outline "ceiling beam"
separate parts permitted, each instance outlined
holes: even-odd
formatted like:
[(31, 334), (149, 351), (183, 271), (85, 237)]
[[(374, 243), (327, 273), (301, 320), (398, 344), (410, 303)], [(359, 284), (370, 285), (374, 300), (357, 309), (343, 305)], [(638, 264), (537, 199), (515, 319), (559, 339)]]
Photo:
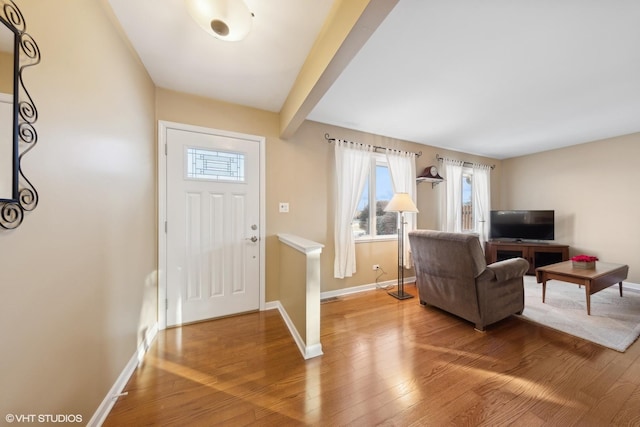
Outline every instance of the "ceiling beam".
[(280, 136), (284, 139), (291, 137), (353, 58), (390, 12), (399, 0), (336, 0), (323, 27), (297, 77), (280, 112)]

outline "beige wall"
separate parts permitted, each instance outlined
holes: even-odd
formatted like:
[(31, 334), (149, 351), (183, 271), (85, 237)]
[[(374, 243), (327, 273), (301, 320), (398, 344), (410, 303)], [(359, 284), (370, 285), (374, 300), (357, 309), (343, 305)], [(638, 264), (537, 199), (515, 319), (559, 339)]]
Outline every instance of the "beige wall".
[(601, 260), (630, 265), (629, 280), (640, 284), (640, 223), (637, 218), (640, 207), (637, 187), (640, 180), (640, 169), (637, 164), (640, 154), (640, 133), (632, 134), (527, 156), (503, 160), (504, 172), (501, 189), (502, 202), (501, 209), (554, 209), (556, 213), (556, 242), (570, 245), (570, 255), (583, 253), (598, 256)]
[(302, 340), (306, 342), (307, 336), (307, 314), (306, 310), (307, 286), (307, 255), (304, 253), (284, 243), (280, 243), (279, 247), (280, 269), (281, 273), (279, 282), (280, 294), (280, 301), (297, 330)]
[[(380, 277), (380, 282), (397, 278), (396, 240), (376, 243), (357, 243), (356, 248), (358, 271), (352, 278), (333, 279), (334, 181), (334, 164), (333, 145), (326, 142), (324, 135), (371, 144), (414, 151), (422, 151), (423, 155), (418, 159), (417, 170), (422, 171), (427, 165), (437, 164), (436, 153), (463, 160), (496, 164), (494, 160), (449, 151), (419, 144), (387, 138), (309, 121), (304, 122), (295, 135), (286, 141), (279, 137), (279, 119), (277, 114), (180, 93), (158, 88), (157, 93), (157, 111), (158, 119), (262, 136), (266, 138), (266, 280), (266, 301), (279, 300), (281, 296), (278, 285), (280, 269), (277, 233), (290, 233), (325, 245), (321, 258), (322, 292), (360, 285), (375, 283), (378, 273), (371, 269), (372, 264), (380, 264), (386, 274)], [(439, 208), (438, 197), (439, 188), (432, 189), (430, 184), (424, 183), (418, 186), (418, 206), (420, 210), (418, 224), (420, 228), (437, 228)], [(499, 161), (492, 175), (493, 194), (497, 197), (500, 168)], [(289, 213), (278, 213), (278, 202), (287, 202), (291, 205)]]
[(5, 52), (0, 52), (0, 93), (13, 94), (13, 54)]
[[(500, 205), (501, 196), (500, 187), (502, 172), (502, 163), (500, 160), (428, 146), (420, 145), (423, 155), (418, 159), (416, 172), (419, 176), (426, 166), (436, 165), (442, 172), (442, 163), (436, 161), (436, 155), (448, 158), (462, 161), (489, 165), (493, 166), (490, 176), (491, 184), (491, 208), (496, 209), (495, 207)], [(423, 229), (439, 229), (440, 219), (440, 203), (441, 193), (445, 191), (445, 183), (436, 184), (434, 188), (430, 182), (423, 182), (417, 184), (418, 202), (417, 206), (420, 212), (418, 216), (418, 228)]]
[[(500, 173), (500, 163), (491, 159), (458, 153), (438, 148), (337, 127), (306, 120), (292, 139), (268, 146), (284, 154), (272, 156), (277, 173), (273, 174), (269, 168), (272, 164), (267, 165), (268, 181), (278, 177), (277, 185), (268, 182), (274, 201), (290, 201), (290, 214), (281, 214), (274, 211), (273, 218), (267, 218), (269, 226), (274, 233), (283, 232), (297, 234), (325, 245), (321, 257), (322, 292), (375, 283), (379, 273), (372, 270), (372, 264), (379, 264), (386, 273), (379, 277), (379, 282), (397, 279), (397, 244), (395, 240), (383, 242), (356, 244), (357, 273), (350, 278), (338, 279), (333, 278), (334, 240), (334, 180), (335, 172), (334, 145), (326, 142), (324, 136), (327, 132), (331, 137), (422, 153), (417, 162), (416, 172), (420, 173), (426, 166), (437, 164), (436, 154), (467, 160), (498, 165), (492, 175)], [(431, 183), (422, 183), (417, 186), (418, 198), (418, 227), (436, 229), (438, 223), (439, 205), (438, 198), (441, 184), (432, 190)], [(499, 194), (498, 180), (492, 180), (493, 194)], [(413, 275), (413, 271), (406, 271), (405, 276)]]
[[(276, 190), (284, 202), (287, 197), (296, 200), (301, 197), (301, 202), (287, 214), (278, 214), (273, 223), (279, 228), (278, 232), (313, 234), (302, 236), (324, 244), (321, 261), (322, 292), (375, 283), (380, 273), (372, 270), (372, 264), (379, 264), (386, 273), (379, 277), (379, 282), (397, 279), (397, 240), (372, 243), (356, 243), (357, 272), (351, 278), (337, 279), (333, 278), (334, 242), (334, 180), (335, 172), (334, 145), (326, 142), (324, 136), (327, 132), (331, 137), (380, 146), (422, 153), (416, 163), (416, 173), (420, 174), (425, 167), (438, 164), (436, 154), (462, 160), (497, 165), (492, 174), (492, 194), (499, 195), (500, 162), (492, 159), (450, 151), (434, 147), (361, 132), (314, 122), (306, 121), (291, 140), (282, 144), (288, 151), (288, 162), (293, 182), (283, 182)], [(432, 189), (431, 183), (421, 183), (417, 185), (418, 228), (438, 229), (439, 193), (445, 186), (441, 184)], [(405, 271), (405, 277), (413, 275), (413, 270)], [(293, 225), (297, 231), (286, 231)], [(493, 203), (498, 203), (499, 197), (495, 197)], [(288, 168), (284, 162), (281, 168)]]
[(270, 224), (270, 220), (278, 211), (277, 201), (273, 197), (273, 189), (281, 182), (286, 182), (286, 175), (271, 170), (281, 171), (277, 166), (277, 158), (279, 141), (279, 119), (277, 114), (260, 110), (158, 88), (156, 91), (157, 113), (158, 120), (182, 123), (247, 134), (262, 136), (266, 138), (266, 151), (267, 173), (274, 176), (267, 176), (266, 213), (267, 228), (265, 232), (266, 238), (266, 301), (274, 301), (279, 299), (278, 286), (279, 263), (278, 252), (278, 240), (275, 234), (283, 230), (274, 231)]
[[(277, 233), (290, 233), (325, 245), (321, 257), (321, 279), (323, 292), (361, 285), (375, 283), (378, 273), (371, 269), (372, 264), (380, 264), (386, 273), (380, 277), (380, 281), (394, 280), (397, 276), (397, 244), (395, 240), (375, 243), (357, 243), (356, 248), (358, 271), (353, 277), (344, 279), (333, 279), (334, 183), (334, 162), (333, 145), (326, 142), (324, 135), (328, 132), (332, 137), (424, 153), (417, 161), (417, 172), (422, 171), (426, 166), (437, 164), (435, 153), (463, 160), (495, 164), (497, 169), (492, 172), (492, 184), (495, 204), (499, 198), (499, 184), (500, 164), (494, 160), (445, 150), (309, 121), (305, 121), (293, 137), (285, 141), (279, 137), (279, 119), (277, 114), (161, 89), (157, 89), (157, 111), (158, 119), (262, 136), (266, 138), (266, 297), (266, 301), (280, 300), (279, 279), (280, 269)], [(429, 183), (418, 184), (418, 227), (423, 228), (437, 228), (439, 208), (438, 196), (441, 185), (433, 189)], [(278, 213), (278, 202), (287, 202), (291, 205), (289, 213)], [(405, 275), (413, 275), (412, 270)]]
[(24, 80), (39, 112), (37, 124), (38, 144), (23, 158), (23, 170), (39, 192), (40, 202), (35, 211), (27, 214), (23, 224), (15, 231), (0, 231), (0, 414), (77, 414), (81, 414), (85, 425), (136, 350), (142, 332), (155, 322), (156, 269), (154, 91), (152, 82), (110, 21), (101, 2), (80, 0), (53, 2), (37, 0), (17, 0), (30, 32), (40, 47), (42, 63), (24, 71)]

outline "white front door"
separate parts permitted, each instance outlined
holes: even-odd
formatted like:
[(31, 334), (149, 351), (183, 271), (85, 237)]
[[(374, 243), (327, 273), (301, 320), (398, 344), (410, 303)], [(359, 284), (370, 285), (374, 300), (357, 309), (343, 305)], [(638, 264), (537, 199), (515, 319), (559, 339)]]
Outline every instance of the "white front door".
[(211, 129), (211, 132), (166, 128), (166, 325), (170, 326), (260, 309), (260, 303), (260, 172), (260, 143), (254, 139), (227, 136)]

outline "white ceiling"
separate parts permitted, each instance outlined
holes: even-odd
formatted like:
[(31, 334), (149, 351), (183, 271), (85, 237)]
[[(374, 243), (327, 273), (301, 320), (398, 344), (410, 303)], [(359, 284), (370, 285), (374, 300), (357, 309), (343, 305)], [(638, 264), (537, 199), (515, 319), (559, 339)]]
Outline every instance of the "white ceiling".
[(157, 86), (275, 112), (279, 111), (298, 73), (330, 10), (333, 0), (244, 0), (255, 16), (251, 31), (245, 40), (237, 42), (223, 42), (206, 33), (191, 19), (183, 0), (108, 0), (125, 33)]
[[(640, 0), (401, 0), (310, 113), (308, 119), (357, 130), (501, 159), (640, 131)], [(109, 0), (118, 20), (158, 86), (276, 112), (280, 110), (311, 47), (331, 7), (333, 0), (245, 0), (255, 16), (251, 34), (242, 42), (221, 42), (205, 33), (189, 18), (182, 0)]]

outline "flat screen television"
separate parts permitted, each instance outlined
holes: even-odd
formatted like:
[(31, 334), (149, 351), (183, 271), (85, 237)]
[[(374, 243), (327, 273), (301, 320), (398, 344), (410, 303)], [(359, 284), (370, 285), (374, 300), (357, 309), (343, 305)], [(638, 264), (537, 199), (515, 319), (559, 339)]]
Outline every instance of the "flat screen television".
[(511, 240), (515, 241), (528, 240), (536, 241), (543, 240), (554, 240), (555, 225), (554, 210), (492, 210), (490, 216), (490, 239), (495, 240)]

